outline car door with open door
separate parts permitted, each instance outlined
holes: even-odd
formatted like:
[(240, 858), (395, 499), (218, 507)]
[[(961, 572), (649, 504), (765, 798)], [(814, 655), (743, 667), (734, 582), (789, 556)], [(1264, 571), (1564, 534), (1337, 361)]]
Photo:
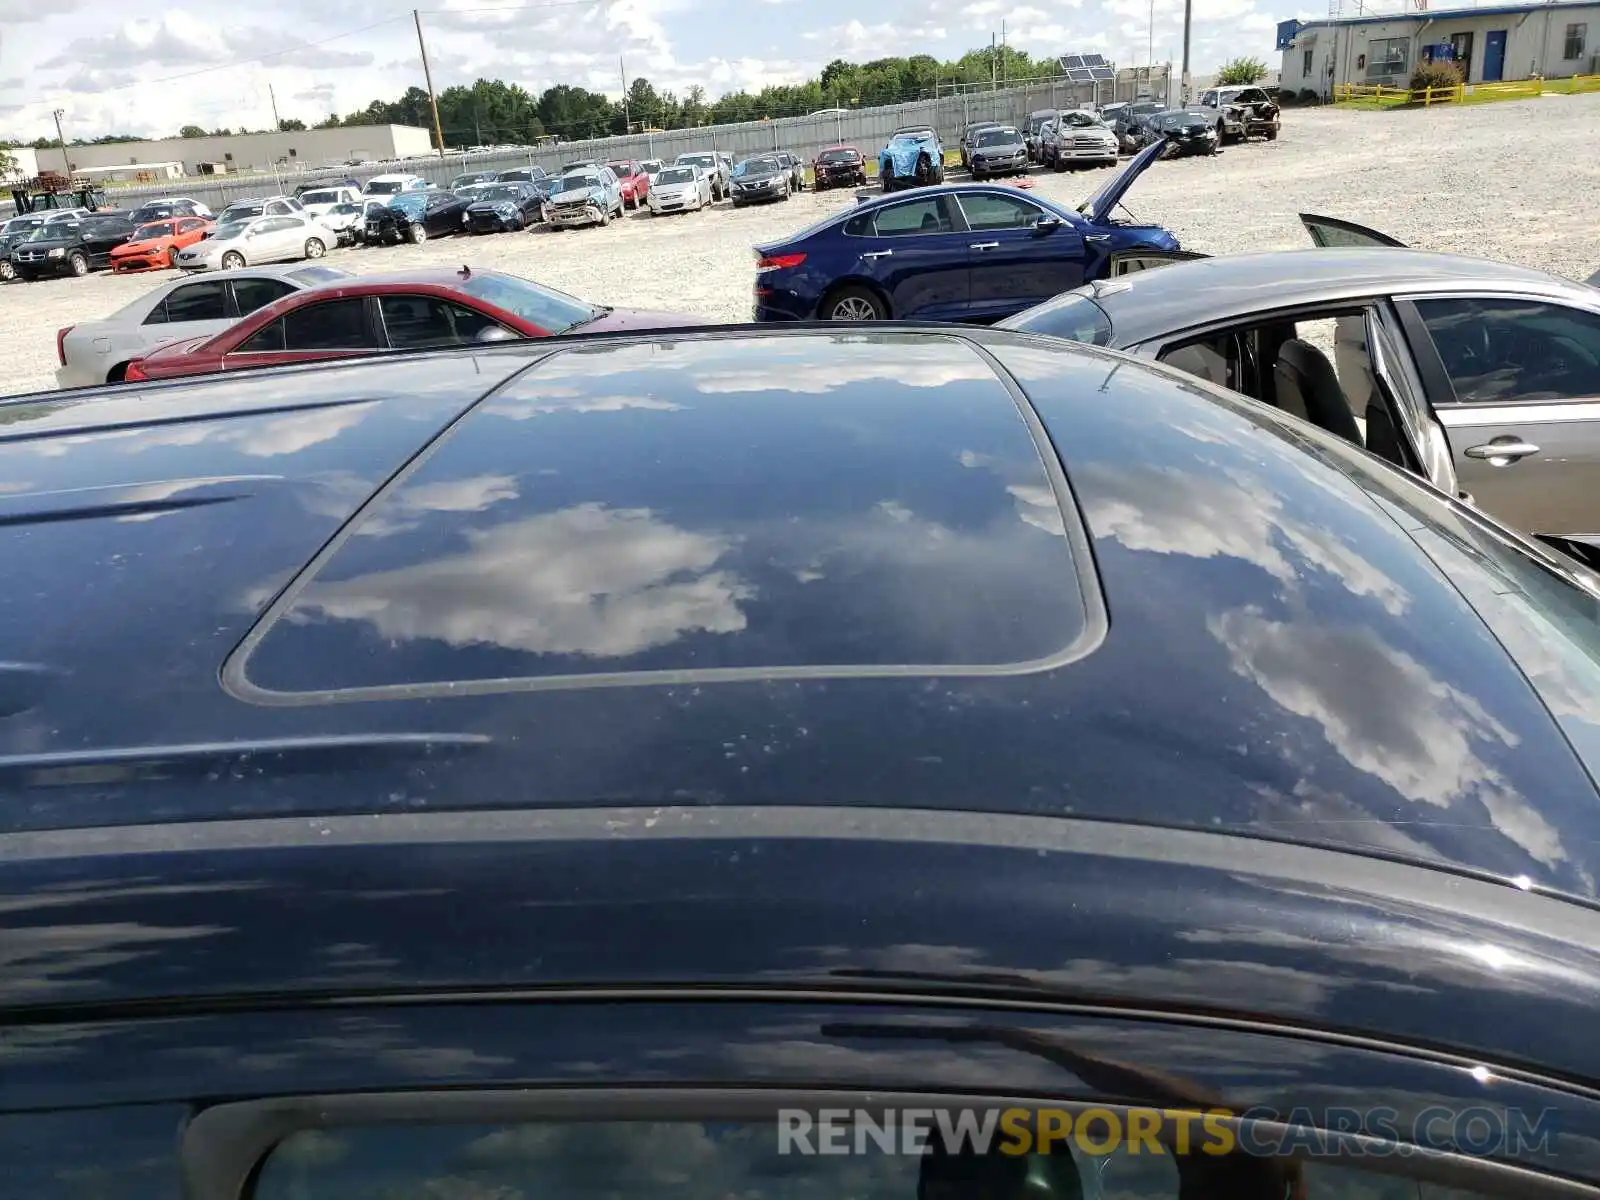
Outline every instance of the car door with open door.
[(1406, 248), (1404, 243), (1391, 236), (1350, 221), (1312, 214), (1300, 213), (1299, 218), (1317, 247), (1322, 248), (1352, 247), (1367, 248), (1375, 247)]
[(1524, 532), (1587, 536), (1600, 533), (1600, 297), (1592, 310), (1537, 296), (1412, 296), (1398, 304), (1419, 366), (1448, 441), (1460, 485), (1488, 513)]
[(1075, 226), (1024, 196), (977, 189), (956, 194), (971, 235), (967, 244), (971, 316), (1006, 316), (1080, 285), (1084, 280), (1085, 241)]

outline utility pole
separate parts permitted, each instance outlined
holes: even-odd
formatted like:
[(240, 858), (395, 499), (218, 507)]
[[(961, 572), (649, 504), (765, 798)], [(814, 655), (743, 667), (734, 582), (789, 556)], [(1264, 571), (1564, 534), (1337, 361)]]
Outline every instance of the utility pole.
[(413, 14), (430, 102), (439, 155), (442, 161), (445, 157), (445, 146), (436, 98), (421, 25), (419, 11), (414, 9)]
[[(1006, 23), (1003, 19), (1001, 34), (1001, 53), (1002, 65), (1006, 60)], [(1001, 73), (1002, 81), (1004, 81), (1008, 78), (1006, 69), (1003, 64)]]
[(1192, 10), (1192, 0), (1185, 0), (1184, 15), (1184, 24), (1180, 105), (1188, 104), (1190, 97), (1190, 78)]
[(72, 169), (62, 128), (61, 120), (65, 110), (57, 108), (52, 111), (58, 134), (58, 144), (62, 153), (65, 172), (70, 177), (72, 173)]
[(631, 132), (630, 118), (628, 101), (629, 95), (624, 60), (619, 55), (619, 70), (622, 86), (622, 105), (624, 116), (624, 135)]
[(268, 87), (273, 119), (273, 132), (281, 131), (281, 122), (276, 105), (275, 97), (275, 93), (272, 86), (269, 81)]
[(996, 44), (996, 36), (992, 31), (991, 36), (991, 91), (997, 90), (998, 84), (998, 66)]
[(1149, 12), (1147, 60), (1147, 81), (1149, 77), (1149, 71), (1153, 70), (1153, 48), (1154, 30), (1155, 0), (1151, 0)]

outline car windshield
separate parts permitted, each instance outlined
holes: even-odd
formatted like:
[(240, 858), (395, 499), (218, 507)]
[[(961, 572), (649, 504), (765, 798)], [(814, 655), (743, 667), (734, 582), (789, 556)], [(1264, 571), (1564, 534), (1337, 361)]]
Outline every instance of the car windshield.
[(522, 193), (521, 188), (515, 185), (502, 185), (475, 190), (474, 197), (476, 202), (513, 202), (521, 198)]
[(632, 176), (636, 173), (634, 167), (627, 163), (608, 163), (608, 165), (619, 178), (627, 178)]
[(934, 135), (928, 130), (908, 130), (896, 132), (891, 139), (898, 142), (919, 142), (930, 138)]
[(660, 160), (655, 160), (645, 160), (642, 164), (643, 171), (648, 174), (657, 174), (663, 169), (664, 163)]
[(1091, 127), (1101, 124), (1099, 118), (1089, 113), (1076, 111), (1064, 115), (1063, 120), (1064, 124), (1077, 128)]
[(986, 146), (1012, 144), (1021, 140), (1017, 130), (1009, 128), (997, 128), (980, 131), (978, 135), (976, 145), (981, 146)]
[(679, 157), (678, 162), (684, 164), (698, 165), (704, 168), (711, 168), (716, 166), (715, 156), (711, 154), (687, 154)]
[(459, 283), (460, 290), (515, 314), (555, 335), (595, 319), (608, 310), (584, 302), (560, 292), (534, 284), (528, 280), (506, 275), (475, 275)]
[(424, 209), (426, 205), (426, 196), (420, 192), (411, 192), (397, 195), (390, 203), (389, 207), (399, 210), (409, 216), (419, 215)]
[(665, 168), (658, 172), (656, 182), (658, 186), (666, 186), (678, 184), (686, 184), (694, 182), (696, 176), (692, 167), (674, 167), (672, 168)]
[(570, 192), (582, 192), (601, 185), (601, 181), (599, 175), (581, 174), (573, 174), (563, 176), (556, 180), (551, 189), (552, 195)]
[(1128, 111), (1135, 115), (1146, 115), (1150, 113), (1161, 111), (1162, 105), (1152, 102), (1140, 102), (1130, 105)]
[(158, 222), (141, 226), (136, 230), (133, 240), (137, 241), (171, 236), (176, 232), (173, 224), (169, 222)]
[(332, 204), (338, 202), (339, 194), (334, 190), (313, 190), (301, 195), (300, 199), (303, 205), (324, 204)]
[(825, 163), (847, 162), (854, 161), (857, 152), (847, 149), (832, 149), (823, 151), (819, 160)]
[(1030, 117), (1029, 124), (1029, 131), (1037, 133), (1046, 124), (1054, 120), (1057, 115), (1053, 112), (1047, 112)]
[(358, 213), (362, 210), (356, 205), (348, 202), (335, 205), (330, 211), (330, 215), (349, 215)]
[(782, 169), (777, 160), (768, 158), (748, 159), (741, 162), (734, 168), (733, 174), (738, 177), (765, 176), (775, 174)]
[(1062, 294), (1001, 322), (1003, 328), (1046, 335), (1097, 346), (1109, 346), (1113, 331), (1108, 314), (1086, 294), (1074, 291)]
[(44, 223), (43, 218), (27, 217), (13, 219), (0, 228), (0, 234), (9, 235), (18, 235), (41, 227)]
[(402, 184), (397, 181), (388, 181), (374, 180), (367, 185), (366, 191), (371, 194), (378, 195), (393, 195), (402, 192)]
[(33, 241), (51, 240), (68, 235), (77, 229), (76, 223), (59, 223), (42, 225), (33, 231), (26, 240)]

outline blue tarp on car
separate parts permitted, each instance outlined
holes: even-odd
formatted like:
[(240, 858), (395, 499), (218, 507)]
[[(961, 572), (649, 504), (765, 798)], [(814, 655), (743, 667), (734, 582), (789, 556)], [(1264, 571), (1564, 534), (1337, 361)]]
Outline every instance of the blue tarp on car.
[(908, 176), (914, 173), (919, 155), (926, 150), (936, 166), (940, 154), (935, 136), (928, 135), (899, 137), (888, 143), (883, 152), (892, 164), (894, 174), (898, 176)]

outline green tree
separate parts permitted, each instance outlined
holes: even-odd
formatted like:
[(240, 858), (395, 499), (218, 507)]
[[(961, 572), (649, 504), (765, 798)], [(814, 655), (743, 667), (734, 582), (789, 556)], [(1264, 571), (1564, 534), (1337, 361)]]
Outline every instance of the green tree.
[(283, 132), (292, 132), (303, 131), (307, 128), (304, 122), (295, 118), (284, 118), (279, 120), (278, 125), (278, 131)]
[(317, 122), (314, 128), (319, 129), (329, 129), (339, 127), (342, 123), (341, 118), (335, 113), (331, 113), (321, 121)]
[(197, 138), (206, 136), (206, 132), (203, 127), (191, 124), (187, 124), (181, 128), (177, 136), (184, 139)]
[(0, 177), (9, 177), (18, 170), (18, 162), (16, 156), (11, 153), (12, 146), (8, 144), (0, 144)]
[(1267, 76), (1268, 69), (1265, 63), (1258, 59), (1241, 57), (1224, 64), (1217, 76), (1217, 84), (1222, 85), (1247, 85), (1256, 83)]

